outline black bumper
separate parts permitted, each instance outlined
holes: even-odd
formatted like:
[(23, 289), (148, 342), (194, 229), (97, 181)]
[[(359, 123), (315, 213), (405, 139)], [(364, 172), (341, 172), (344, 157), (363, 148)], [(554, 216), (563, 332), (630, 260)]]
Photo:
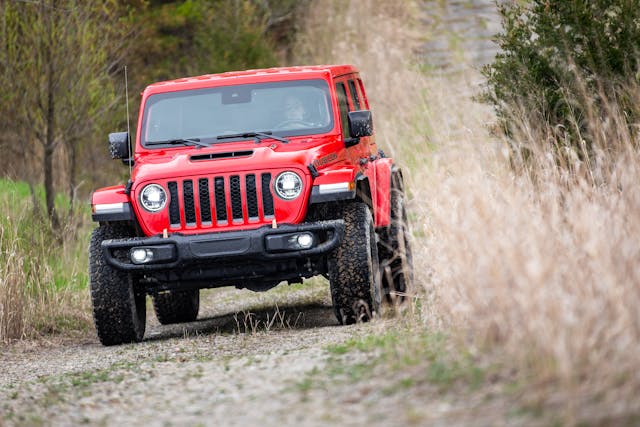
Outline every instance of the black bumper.
[[(106, 262), (116, 269), (134, 272), (146, 272), (176, 270), (197, 265), (214, 265), (218, 263), (237, 263), (241, 262), (264, 263), (277, 262), (283, 260), (304, 259), (322, 256), (329, 253), (339, 245), (344, 235), (344, 220), (334, 220), (294, 225), (279, 225), (277, 229), (266, 226), (254, 230), (212, 233), (196, 235), (173, 234), (166, 238), (162, 236), (106, 240), (101, 243)], [(311, 232), (314, 237), (314, 245), (308, 249), (286, 250), (279, 242), (294, 233)], [(134, 248), (147, 248), (157, 253), (160, 260), (141, 264), (132, 263), (129, 253)]]

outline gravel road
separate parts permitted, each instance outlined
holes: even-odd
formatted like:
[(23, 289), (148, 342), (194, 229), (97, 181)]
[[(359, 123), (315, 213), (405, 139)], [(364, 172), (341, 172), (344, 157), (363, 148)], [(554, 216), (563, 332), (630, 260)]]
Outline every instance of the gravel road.
[(326, 284), (299, 285), (296, 289), (260, 294), (232, 289), (211, 290), (204, 293), (198, 321), (184, 325), (160, 326), (150, 310), (144, 343), (103, 348), (92, 335), (84, 339), (29, 342), (21, 342), (5, 348), (0, 358), (0, 425), (105, 425), (195, 426), (200, 425), (248, 426), (317, 425), (389, 425), (387, 415), (376, 410), (376, 399), (364, 404), (371, 391), (368, 387), (355, 393), (347, 383), (336, 387), (310, 386), (309, 379), (326, 368), (328, 357), (327, 346), (342, 342), (380, 327), (383, 321), (345, 327), (339, 326), (333, 314)]

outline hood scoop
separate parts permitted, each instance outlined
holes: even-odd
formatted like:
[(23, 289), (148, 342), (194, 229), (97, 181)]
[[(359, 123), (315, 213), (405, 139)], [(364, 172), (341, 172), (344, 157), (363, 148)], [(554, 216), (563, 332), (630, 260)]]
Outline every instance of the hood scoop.
[(244, 151), (238, 151), (226, 152), (212, 153), (200, 155), (194, 155), (189, 158), (193, 161), (203, 161), (220, 159), (224, 159), (240, 157), (247, 157), (253, 155), (253, 150), (246, 150)]

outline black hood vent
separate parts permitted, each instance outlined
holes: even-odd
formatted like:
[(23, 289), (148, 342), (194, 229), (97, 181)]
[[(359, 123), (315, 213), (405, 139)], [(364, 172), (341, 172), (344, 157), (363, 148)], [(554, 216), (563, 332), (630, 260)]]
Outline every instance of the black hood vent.
[(194, 155), (189, 158), (193, 161), (202, 161), (211, 160), (232, 158), (241, 157), (247, 157), (253, 155), (253, 150), (246, 150), (244, 151), (223, 152), (219, 153), (212, 153), (200, 155)]

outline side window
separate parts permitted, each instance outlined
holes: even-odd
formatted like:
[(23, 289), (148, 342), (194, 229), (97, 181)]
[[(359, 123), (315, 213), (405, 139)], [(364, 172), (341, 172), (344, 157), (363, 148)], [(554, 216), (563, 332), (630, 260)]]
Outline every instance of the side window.
[(367, 101), (365, 90), (364, 92), (364, 87), (361, 79), (358, 78), (358, 86), (357, 84), (358, 92), (359, 96), (362, 101), (363, 108), (368, 110), (369, 108), (368, 99)]
[(338, 98), (339, 107), (342, 126), (342, 132), (344, 138), (349, 138), (350, 134), (348, 122), (348, 114), (349, 108), (347, 100), (347, 95), (346, 88), (344, 83), (336, 83), (336, 90)]
[(360, 97), (356, 89), (356, 86), (354, 81), (353, 80), (349, 80), (348, 82), (349, 86), (349, 91), (351, 95), (352, 104), (353, 104), (355, 110), (362, 110), (361, 106)]

